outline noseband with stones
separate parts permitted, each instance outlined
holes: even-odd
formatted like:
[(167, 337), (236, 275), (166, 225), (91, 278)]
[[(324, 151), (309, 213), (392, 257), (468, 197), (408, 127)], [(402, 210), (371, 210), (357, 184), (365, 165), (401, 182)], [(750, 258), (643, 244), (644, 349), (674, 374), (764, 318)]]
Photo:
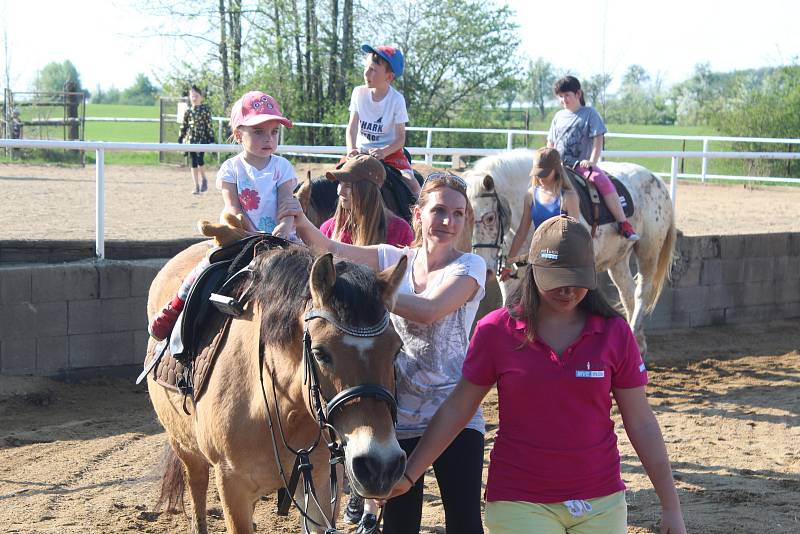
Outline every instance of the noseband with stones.
[[(310, 408), (319, 427), (317, 436), (311, 445), (305, 448), (294, 449), (287, 443), (281, 421), (275, 386), (276, 377), (272, 370), (272, 394), (279, 432), (284, 447), (297, 457), (289, 481), (279, 456), (273, 420), (271, 415), (263, 382), (264, 357), (262, 349), (260, 356), (260, 379), (275, 458), (284, 487), (278, 491), (278, 515), (287, 515), (290, 507), (293, 503), (303, 518), (304, 533), (309, 531), (308, 522), (325, 529), (325, 534), (336, 534), (335, 519), (331, 513), (331, 521), (328, 520), (318, 500), (311, 475), (312, 467), (310, 455), (324, 437), (330, 454), (330, 467), (331, 511), (335, 510), (338, 497), (336, 465), (344, 461), (344, 445), (332, 422), (337, 411), (354, 399), (371, 398), (387, 402), (394, 424), (397, 420), (397, 405), (395, 396), (380, 384), (366, 383), (342, 390), (324, 402), (318, 377), (318, 368), (311, 349), (311, 336), (308, 328), (309, 322), (315, 319), (325, 320), (344, 333), (357, 337), (377, 337), (386, 331), (390, 323), (388, 311), (376, 324), (364, 327), (356, 327), (340, 323), (332, 313), (315, 307), (304, 314), (303, 352), (304, 381), (311, 404)], [(308, 509), (311, 500), (320, 511), (325, 523), (321, 524), (309, 516)], [(303, 480), (304, 503), (302, 507), (293, 497), (301, 475)]]

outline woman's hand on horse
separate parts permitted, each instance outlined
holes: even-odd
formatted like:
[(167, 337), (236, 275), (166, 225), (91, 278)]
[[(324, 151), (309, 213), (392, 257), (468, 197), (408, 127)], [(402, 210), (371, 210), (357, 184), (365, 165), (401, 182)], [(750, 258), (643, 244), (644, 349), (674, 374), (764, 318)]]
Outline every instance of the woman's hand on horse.
[(412, 486), (410, 482), (403, 476), (395, 485), (392, 490), (390, 494), (386, 499), (380, 500), (378, 502), (380, 506), (384, 506), (388, 500), (404, 494), (410, 490)]
[(579, 161), (579, 166), (585, 168), (591, 168), (593, 165), (591, 161), (587, 159), (586, 159)]
[(351, 158), (356, 156), (360, 154), (360, 150), (357, 148), (353, 148), (348, 152), (346, 156), (347, 158)]

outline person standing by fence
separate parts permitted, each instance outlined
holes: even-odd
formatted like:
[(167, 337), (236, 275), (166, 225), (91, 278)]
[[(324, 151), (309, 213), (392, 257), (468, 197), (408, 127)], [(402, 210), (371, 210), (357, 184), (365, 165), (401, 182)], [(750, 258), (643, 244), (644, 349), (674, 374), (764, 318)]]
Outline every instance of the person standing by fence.
[[(216, 142), (211, 123), (212, 119), (210, 109), (203, 103), (204, 99), (203, 92), (196, 85), (192, 85), (189, 91), (189, 97), (191, 106), (184, 115), (178, 142), (188, 144), (210, 144)], [(191, 162), (191, 172), (194, 185), (193, 194), (197, 194), (207, 191), (208, 185), (204, 162), (204, 153), (188, 151)]]

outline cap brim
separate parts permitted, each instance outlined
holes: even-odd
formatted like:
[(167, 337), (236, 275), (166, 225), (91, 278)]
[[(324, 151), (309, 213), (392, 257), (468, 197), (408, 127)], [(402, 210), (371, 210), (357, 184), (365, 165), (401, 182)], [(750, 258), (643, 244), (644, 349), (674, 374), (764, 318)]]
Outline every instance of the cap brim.
[(595, 267), (579, 267), (575, 268), (555, 267), (548, 267), (533, 265), (534, 278), (538, 288), (544, 291), (549, 291), (561, 287), (580, 287), (592, 290), (597, 288)]
[(288, 119), (284, 117), (264, 114), (259, 114), (250, 117), (241, 121), (239, 125), (249, 126), (253, 126), (265, 123), (271, 121), (277, 121), (288, 128), (292, 128), (293, 126), (292, 122)]
[(336, 170), (338, 171), (328, 171), (324, 174), (329, 181), (340, 181), (351, 182), (352, 180), (349, 172), (345, 172)]
[(361, 51), (364, 53), (374, 53), (378, 54), (378, 52), (372, 47), (366, 44), (361, 45)]

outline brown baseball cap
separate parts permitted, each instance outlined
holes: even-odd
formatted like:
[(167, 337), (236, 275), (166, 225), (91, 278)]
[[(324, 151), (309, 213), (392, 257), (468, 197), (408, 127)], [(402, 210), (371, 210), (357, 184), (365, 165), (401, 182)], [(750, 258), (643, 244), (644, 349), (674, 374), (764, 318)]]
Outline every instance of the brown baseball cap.
[(531, 175), (541, 178), (546, 177), (551, 171), (556, 170), (559, 174), (562, 170), (562, 166), (561, 157), (558, 151), (554, 148), (543, 147), (536, 150), (534, 154), (533, 164), (531, 172)]
[(579, 287), (590, 289), (596, 289), (596, 275), (592, 239), (589, 231), (573, 218), (562, 215), (547, 220), (538, 227), (534, 233), (528, 258), (533, 270), (534, 278), (539, 289), (546, 291), (566, 286)]
[(376, 184), (379, 188), (382, 187), (386, 177), (384, 166), (379, 160), (369, 155), (361, 154), (354, 157), (347, 159), (343, 165), (335, 170), (326, 172), (327, 179), (332, 181), (349, 182), (351, 183), (363, 180), (368, 180)]

